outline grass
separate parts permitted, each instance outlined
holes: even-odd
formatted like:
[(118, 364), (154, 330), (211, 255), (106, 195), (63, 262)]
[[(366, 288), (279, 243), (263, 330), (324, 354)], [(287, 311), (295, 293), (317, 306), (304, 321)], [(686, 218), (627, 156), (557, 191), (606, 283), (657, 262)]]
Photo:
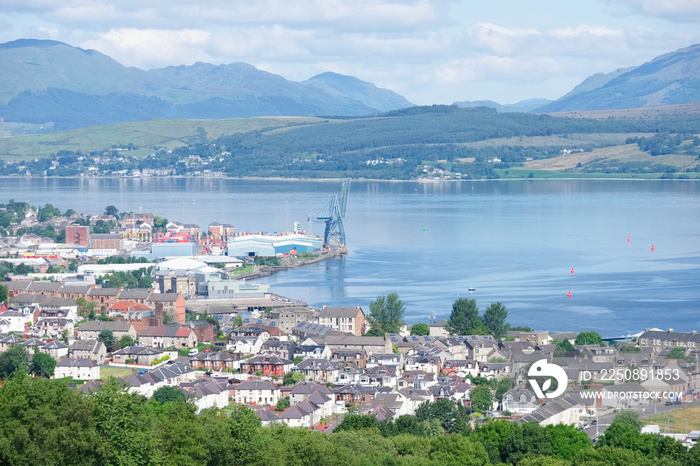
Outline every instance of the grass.
[(679, 433), (688, 433), (693, 430), (700, 430), (700, 407), (689, 407), (662, 414), (652, 415), (641, 420), (646, 425), (654, 424), (659, 425), (661, 430), (665, 431), (667, 419), (670, 432)]
[(230, 275), (237, 276), (248, 274), (253, 272), (253, 266), (247, 264), (233, 270), (232, 272), (229, 272)]
[(293, 125), (318, 123), (326, 120), (304, 117), (259, 117), (220, 120), (158, 119), (126, 122), (50, 133), (0, 137), (0, 159), (9, 160), (43, 158), (62, 150), (89, 152), (106, 150), (110, 148), (131, 143), (138, 147), (138, 150), (120, 153), (124, 155), (140, 157), (153, 152), (156, 148), (171, 149), (201, 140), (200, 128), (204, 129), (206, 138), (211, 141), (221, 136), (257, 130), (273, 129)]
[[(499, 169), (495, 170), (501, 178), (506, 180), (511, 179), (529, 179), (529, 173), (533, 173), (533, 179), (579, 179), (612, 178), (617, 179), (621, 178), (628, 179), (656, 179), (661, 175), (657, 173), (646, 174), (640, 173), (612, 173), (608, 174), (604, 173), (566, 173), (549, 170), (539, 170), (517, 169), (509, 168), (511, 169)], [(504, 174), (507, 170), (508, 174)]]
[(127, 377), (132, 374), (133, 370), (130, 368), (126, 368), (106, 366), (100, 366), (100, 380), (106, 381), (111, 377), (119, 377), (123, 378)]

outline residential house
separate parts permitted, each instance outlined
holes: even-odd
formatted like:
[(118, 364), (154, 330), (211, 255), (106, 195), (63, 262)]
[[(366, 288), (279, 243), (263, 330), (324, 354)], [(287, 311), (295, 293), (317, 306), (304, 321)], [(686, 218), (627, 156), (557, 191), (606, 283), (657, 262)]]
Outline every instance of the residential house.
[(484, 377), (488, 379), (494, 378), (499, 379), (510, 376), (512, 373), (512, 363), (481, 363), (479, 369), (479, 376)]
[(493, 351), (498, 349), (498, 344), (492, 336), (488, 335), (471, 335), (469, 336), (465, 336), (465, 345), (467, 349), (467, 359), (473, 359), (479, 362), (487, 363), (490, 355)]
[(696, 331), (686, 332), (676, 332), (671, 328), (666, 331), (648, 329), (638, 337), (638, 345), (641, 347), (650, 347), (655, 355), (659, 354), (664, 350), (670, 348), (681, 348), (685, 350), (689, 349), (692, 350), (700, 348), (700, 336)]
[(288, 334), (293, 333), (294, 328), (300, 323), (313, 322), (318, 321), (318, 312), (304, 307), (286, 307), (282, 308), (279, 308), (266, 313), (266, 317), (277, 322), (279, 328)]
[(336, 380), (338, 373), (338, 367), (331, 362), (330, 360), (322, 358), (308, 358), (290, 369), (294, 372), (299, 372), (305, 375), (305, 381), (322, 382), (333, 382)]
[(299, 382), (294, 385), (289, 395), (289, 400), (292, 405), (296, 404), (309, 398), (310, 395), (316, 392), (320, 392), (327, 395), (332, 395), (332, 391), (325, 385), (307, 382)]
[(535, 394), (529, 390), (520, 388), (514, 388), (504, 393), (502, 400), (502, 410), (512, 412), (510, 413), (524, 415), (532, 412), (538, 408), (540, 404)]
[(468, 359), (466, 360), (446, 360), (442, 367), (442, 371), (448, 375), (457, 375), (461, 377), (466, 377), (468, 374), (475, 378), (479, 373), (479, 365), (477, 361)]
[(171, 347), (182, 348), (188, 348), (197, 346), (197, 339), (194, 331), (190, 328), (185, 326), (169, 325), (158, 327), (147, 327), (143, 329), (139, 335), (139, 343), (154, 348), (167, 348)]
[(295, 355), (296, 344), (292, 341), (283, 341), (275, 337), (271, 337), (263, 343), (260, 349), (261, 353), (273, 355), (286, 359), (293, 359)]
[(404, 363), (404, 354), (398, 353), (376, 353), (369, 356), (365, 367), (370, 368), (379, 365), (389, 365), (403, 367)]
[(217, 337), (216, 326), (212, 323), (207, 320), (193, 320), (189, 322), (189, 326), (193, 329), (198, 341), (203, 342), (211, 342), (215, 341)]
[(185, 297), (180, 293), (152, 293), (148, 299), (146, 304), (154, 307), (156, 311), (162, 312), (162, 314), (170, 322), (177, 322), (182, 324), (186, 323)]
[(77, 340), (71, 345), (69, 353), (72, 358), (82, 358), (89, 359), (96, 362), (101, 363), (104, 361), (107, 356), (107, 350), (105, 345), (95, 339), (90, 340)]
[(202, 369), (216, 371), (238, 370), (240, 367), (240, 363), (242, 360), (242, 354), (238, 353), (224, 352), (203, 352), (192, 358), (190, 358), (190, 365), (195, 369)]
[(62, 318), (40, 318), (29, 330), (30, 334), (37, 336), (44, 336), (55, 339), (63, 336), (64, 330), (67, 335), (73, 335), (75, 329), (73, 320)]
[(67, 377), (71, 377), (75, 380), (94, 380), (100, 378), (100, 366), (88, 358), (64, 358), (57, 363), (55, 367), (55, 378), (58, 379)]
[(32, 314), (25, 314), (19, 311), (13, 310), (8, 310), (0, 314), (0, 320), (4, 321), (0, 323), (0, 332), (5, 333), (14, 332), (23, 334), (28, 327), (32, 324)]
[(240, 362), (240, 373), (254, 374), (259, 372), (263, 375), (268, 376), (272, 376), (283, 377), (286, 373), (290, 371), (294, 364), (292, 361), (274, 356), (259, 355)]
[(113, 362), (123, 364), (134, 363), (142, 365), (149, 365), (154, 361), (163, 357), (164, 356), (163, 352), (145, 346), (137, 345), (132, 345), (118, 350), (112, 353)]
[(53, 358), (58, 360), (68, 356), (69, 346), (58, 340), (54, 340), (40, 347), (40, 351), (47, 354)]
[(353, 336), (347, 335), (327, 335), (323, 337), (316, 337), (311, 339), (317, 344), (324, 344), (328, 346), (333, 350), (338, 349), (359, 349), (363, 350), (369, 354), (380, 353), (392, 353), (392, 348), (391, 341), (383, 337)]
[(340, 402), (346, 405), (351, 404), (361, 404), (366, 405), (371, 404), (376, 392), (376, 387), (365, 386), (357, 384), (358, 385), (346, 385), (335, 388), (331, 390), (335, 396), (336, 402)]
[(534, 411), (521, 417), (518, 421), (520, 424), (531, 421), (536, 421), (542, 426), (562, 424), (579, 425), (580, 419), (580, 411), (578, 398), (572, 394), (566, 394), (563, 396), (549, 401), (544, 405), (538, 408)]
[(13, 334), (14, 335), (9, 335), (4, 337), (0, 337), (0, 353), (8, 350), (14, 344), (20, 344), (24, 342), (24, 339), (18, 336)]
[(365, 320), (365, 315), (360, 306), (354, 307), (328, 307), (324, 306), (319, 313), (318, 320), (318, 324), (324, 326), (343, 332), (348, 332), (358, 336), (364, 335), (366, 331)]
[(387, 387), (397, 387), (397, 368), (394, 366), (376, 366), (365, 370), (360, 376), (359, 383), (364, 386)]
[(226, 349), (235, 353), (248, 354), (257, 354), (260, 352), (263, 345), (263, 339), (258, 336), (230, 336)]
[(204, 409), (213, 408), (223, 409), (227, 406), (229, 401), (228, 396), (228, 390), (225, 383), (221, 383), (214, 379), (210, 378), (204, 378), (195, 380), (191, 382), (181, 383), (180, 388), (186, 395), (188, 399), (192, 400), (197, 408), (197, 413)]
[(334, 349), (330, 355), (330, 360), (338, 365), (346, 365), (350, 364), (361, 368), (365, 368), (368, 357), (367, 353), (363, 350), (359, 349)]
[(331, 357), (331, 349), (324, 345), (299, 345), (294, 348), (293, 357), (310, 358), (327, 358)]
[(233, 392), (233, 401), (238, 404), (251, 404), (275, 406), (280, 398), (280, 388), (269, 381), (255, 381), (251, 380), (242, 382), (230, 390)]
[(411, 388), (421, 390), (427, 390), (431, 386), (437, 384), (436, 374), (423, 371), (406, 371), (402, 375), (398, 380), (398, 389)]
[(357, 366), (353, 364), (345, 364), (347, 365), (340, 366), (338, 370), (338, 375), (336, 381), (336, 385), (355, 385), (359, 383), (359, 379), (362, 372), (362, 369)]
[(88, 293), (85, 297), (85, 299), (96, 304), (98, 312), (102, 309), (106, 310), (117, 302), (117, 297), (121, 291), (121, 289), (115, 288), (109, 288), (95, 287), (90, 289)]
[(118, 340), (126, 334), (135, 340), (137, 336), (137, 334), (132, 324), (127, 322), (105, 321), (96, 320), (94, 321), (87, 321), (80, 324), (76, 330), (76, 335), (78, 339), (86, 340), (91, 339), (97, 339), (103, 330), (111, 330), (116, 340)]

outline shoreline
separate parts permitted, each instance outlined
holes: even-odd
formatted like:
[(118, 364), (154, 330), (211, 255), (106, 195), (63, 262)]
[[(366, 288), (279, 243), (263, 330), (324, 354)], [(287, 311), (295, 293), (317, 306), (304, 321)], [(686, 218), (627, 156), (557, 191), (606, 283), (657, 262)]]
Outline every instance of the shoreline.
[[(694, 178), (653, 178), (631, 177), (563, 177), (503, 178), (481, 179), (430, 179), (426, 178), (408, 179), (351, 178), (351, 182), (365, 182), (418, 183), (449, 183), (472, 182), (499, 182), (522, 181), (580, 181), (593, 180), (598, 181), (602, 180), (621, 181), (685, 181), (696, 182), (700, 181), (700, 177)], [(96, 177), (65, 176), (12, 176), (0, 175), (0, 179), (20, 179), (24, 180), (37, 179), (47, 180), (51, 179), (62, 180), (90, 180), (111, 179), (127, 180), (160, 179), (187, 179), (220, 180), (263, 181), (316, 182), (337, 182), (346, 178), (307, 178), (285, 177), (257, 177), (253, 176), (239, 177), (213, 176), (175, 175), (135, 177), (129, 177), (108, 175)]]

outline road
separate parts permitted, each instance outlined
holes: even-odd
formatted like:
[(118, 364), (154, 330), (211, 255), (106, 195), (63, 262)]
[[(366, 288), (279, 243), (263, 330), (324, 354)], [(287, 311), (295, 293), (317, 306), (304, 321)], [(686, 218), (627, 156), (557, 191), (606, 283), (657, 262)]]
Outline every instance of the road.
[[(678, 405), (665, 406), (663, 402), (648, 406), (631, 408), (630, 409), (638, 413), (640, 418), (645, 418), (657, 414), (661, 414), (689, 407), (695, 407), (700, 406), (700, 400), (697, 400), (690, 403), (685, 403)], [(599, 417), (596, 425), (591, 425), (592, 418), (586, 421), (590, 426), (586, 431), (590, 439), (597, 438), (600, 434), (601, 436), (611, 423), (617, 413), (613, 413)]]

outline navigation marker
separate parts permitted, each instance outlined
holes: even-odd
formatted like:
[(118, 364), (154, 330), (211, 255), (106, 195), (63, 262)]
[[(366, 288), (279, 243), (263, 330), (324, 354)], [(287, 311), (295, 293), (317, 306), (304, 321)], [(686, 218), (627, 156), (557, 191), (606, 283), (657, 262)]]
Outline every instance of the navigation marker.
[(630, 242), (630, 236), (628, 236), (627, 239), (628, 245)]
[(569, 289), (567, 296), (569, 298), (571, 298), (571, 292)]
[(655, 250), (653, 243), (651, 247), (651, 252), (654, 253), (654, 248)]
[(571, 270), (571, 274), (574, 275), (574, 267), (572, 267)]

